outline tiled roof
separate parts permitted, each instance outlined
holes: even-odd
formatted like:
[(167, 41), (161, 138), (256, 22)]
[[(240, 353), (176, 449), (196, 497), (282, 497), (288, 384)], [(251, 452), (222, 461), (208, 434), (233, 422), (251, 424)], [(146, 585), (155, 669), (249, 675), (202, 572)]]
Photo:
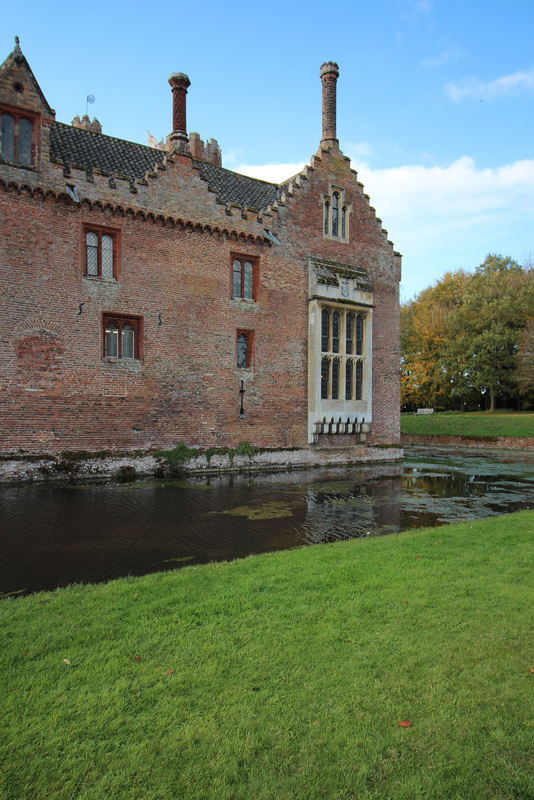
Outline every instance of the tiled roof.
[[(147, 172), (154, 169), (155, 164), (163, 161), (165, 153), (156, 149), (56, 122), (51, 131), (51, 157), (67, 166), (83, 168), (89, 175), (96, 169), (110, 175), (120, 176), (129, 179), (132, 184), (134, 180), (142, 180)], [(219, 202), (225, 203), (229, 202), (255, 209), (263, 208), (275, 201), (279, 191), (277, 185), (245, 176), (217, 166), (200, 161), (193, 161), (198, 168), (201, 176), (207, 183)]]

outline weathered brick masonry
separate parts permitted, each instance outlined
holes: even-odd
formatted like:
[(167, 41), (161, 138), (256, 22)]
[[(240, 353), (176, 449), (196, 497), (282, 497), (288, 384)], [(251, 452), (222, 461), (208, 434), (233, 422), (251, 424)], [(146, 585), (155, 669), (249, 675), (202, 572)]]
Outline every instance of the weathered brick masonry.
[[(317, 154), (301, 174), (279, 186), (241, 176), (221, 168), (219, 146), (179, 129), (185, 125), (185, 98), (190, 79), (178, 72), (172, 76), (174, 128), (163, 151), (101, 135), (99, 125), (77, 120), (74, 127), (57, 122), (17, 44), (0, 69), (0, 112), (2, 124), (0, 159), (0, 347), (1, 448), (3, 452), (55, 453), (66, 450), (169, 448), (182, 441), (192, 446), (233, 446), (245, 440), (262, 447), (320, 447), (326, 436), (331, 447), (399, 443), (399, 302), (400, 261), (336, 139), (335, 98), (336, 64), (323, 64), (323, 137)], [(328, 319), (333, 319), (329, 343), (324, 338)], [(325, 429), (332, 417), (340, 423)]]

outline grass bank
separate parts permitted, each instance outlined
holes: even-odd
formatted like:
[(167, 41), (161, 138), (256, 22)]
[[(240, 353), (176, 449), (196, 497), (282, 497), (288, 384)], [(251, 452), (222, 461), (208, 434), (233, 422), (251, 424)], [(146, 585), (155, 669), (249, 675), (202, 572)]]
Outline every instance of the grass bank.
[(242, 560), (0, 601), (2, 704), (0, 797), (6, 800), (141, 798), (145, 800), (312, 800), (501, 799), (534, 798), (534, 512), (483, 521), (277, 553)]
[(498, 437), (534, 437), (534, 413), (528, 412), (439, 412), (432, 415), (418, 415), (411, 413), (401, 413), (401, 432), (408, 434), (441, 435), (448, 435), (468, 437), (473, 436)]

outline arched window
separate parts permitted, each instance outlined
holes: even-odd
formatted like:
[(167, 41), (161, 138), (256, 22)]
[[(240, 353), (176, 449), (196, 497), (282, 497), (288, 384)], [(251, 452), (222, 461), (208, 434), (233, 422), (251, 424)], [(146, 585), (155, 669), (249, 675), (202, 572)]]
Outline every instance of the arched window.
[(334, 358), (332, 361), (332, 400), (339, 400), (340, 374), (340, 359)]
[(108, 358), (129, 359), (140, 359), (140, 336), (141, 318), (137, 317), (128, 317), (120, 315), (105, 314), (103, 319), (104, 327), (104, 356)]
[(237, 341), (237, 368), (247, 368), (248, 364), (248, 345), (247, 336), (244, 334), (239, 334)]
[(236, 351), (236, 365), (238, 369), (243, 369), (252, 368), (253, 364), (254, 338), (254, 331), (248, 330), (237, 330)]
[(10, 161), (15, 161), (15, 120), (10, 114), (4, 113), (2, 114), (1, 137), (1, 155), (3, 159)]
[(323, 235), (327, 238), (333, 238), (342, 240), (347, 243), (349, 236), (349, 214), (352, 206), (345, 199), (345, 189), (330, 187), (331, 194), (326, 195), (322, 195), (321, 200), (323, 207)]
[(332, 236), (336, 237), (338, 236), (339, 216), (339, 194), (334, 191), (332, 199)]
[(117, 261), (116, 248), (116, 241), (118, 234), (105, 229), (91, 228), (86, 227), (85, 232), (85, 275), (111, 279), (116, 278), (116, 265)]
[(328, 309), (324, 308), (323, 307), (321, 315), (321, 348), (322, 352), (330, 352), (330, 321), (331, 315)]
[(341, 315), (339, 311), (334, 311), (332, 318), (332, 352), (336, 353), (340, 353), (340, 335)]
[(363, 363), (360, 359), (356, 363), (356, 383), (355, 400), (362, 400), (363, 374)]
[(329, 358), (323, 358), (321, 361), (321, 399), (328, 399), (329, 395), (330, 371), (330, 363), (331, 363)]
[(257, 266), (257, 262), (250, 259), (239, 257), (234, 257), (232, 263), (232, 298), (237, 299), (255, 300), (255, 290)]
[(354, 363), (352, 359), (346, 360), (345, 392), (345, 400), (352, 400), (353, 398), (354, 369)]
[(346, 338), (346, 353), (351, 356), (354, 352), (354, 315), (350, 313), (346, 317), (346, 324), (345, 328)]
[(32, 164), (33, 126), (32, 120), (14, 111), (0, 111), (1, 122), (0, 129), (0, 155), (3, 160), (9, 161), (30, 166)]
[(18, 158), (18, 161), (23, 164), (31, 165), (32, 159), (32, 123), (27, 119), (21, 118), (19, 122)]
[(356, 320), (356, 355), (363, 355), (363, 345), (364, 323), (364, 319), (362, 314), (358, 314)]
[(321, 362), (320, 385), (321, 399), (351, 401), (362, 400), (364, 392), (363, 382), (364, 342), (364, 314), (340, 307), (324, 306), (321, 309)]

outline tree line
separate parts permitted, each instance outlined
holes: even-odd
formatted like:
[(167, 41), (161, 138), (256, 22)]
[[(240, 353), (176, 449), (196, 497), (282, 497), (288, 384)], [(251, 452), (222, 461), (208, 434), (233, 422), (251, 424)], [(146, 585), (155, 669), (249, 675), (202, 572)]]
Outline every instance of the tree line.
[(522, 266), (509, 257), (490, 253), (481, 265), (472, 274), (462, 270), (447, 273), (436, 284), (424, 290), (413, 299), (401, 305), (401, 400), (403, 410), (413, 410), (418, 407), (470, 410), (481, 409), (494, 410), (499, 407), (534, 408), (534, 268), (530, 263)]

